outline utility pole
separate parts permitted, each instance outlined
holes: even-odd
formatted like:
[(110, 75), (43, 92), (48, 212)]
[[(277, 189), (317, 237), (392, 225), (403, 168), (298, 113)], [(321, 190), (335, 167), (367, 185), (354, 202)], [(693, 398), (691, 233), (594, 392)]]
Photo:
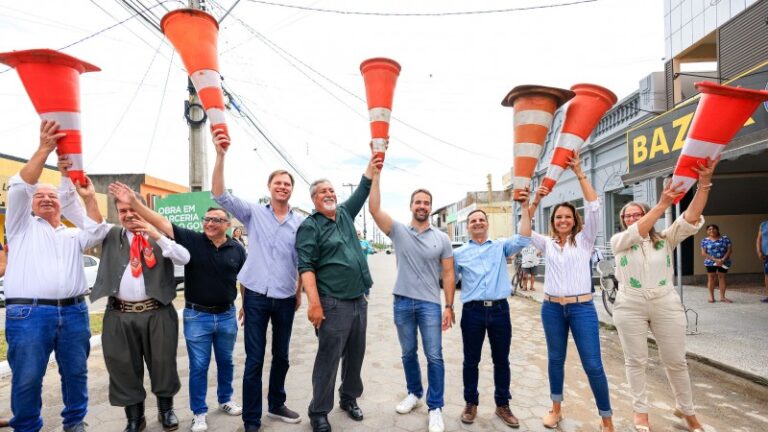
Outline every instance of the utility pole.
[[(189, 182), (191, 191), (201, 191), (207, 189), (207, 181), (208, 177), (206, 148), (203, 137), (203, 126), (206, 122), (207, 116), (201, 104), (191, 79), (188, 78), (188, 86), (189, 98), (185, 103), (185, 117), (189, 126)], [(189, 7), (195, 9), (204, 10), (201, 0), (189, 0)]]
[[(366, 214), (365, 203), (364, 203), (362, 208), (363, 216), (363, 235), (364, 239), (367, 239), (367, 229)], [(350, 196), (354, 191), (354, 187), (355, 189), (358, 185), (357, 184), (345, 183), (341, 185), (344, 187), (349, 187), (350, 189)]]

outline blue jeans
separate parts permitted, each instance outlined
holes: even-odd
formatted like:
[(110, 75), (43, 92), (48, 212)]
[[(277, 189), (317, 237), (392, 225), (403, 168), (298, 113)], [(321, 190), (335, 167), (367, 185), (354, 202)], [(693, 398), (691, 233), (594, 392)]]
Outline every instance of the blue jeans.
[(184, 326), (184, 334), (189, 360), (189, 380), (190, 408), (195, 415), (207, 412), (206, 396), (208, 385), (208, 370), (211, 358), (211, 352), (213, 347), (217, 368), (217, 397), (219, 405), (231, 401), (233, 390), (233, 352), (237, 336), (237, 322), (235, 314), (235, 307), (231, 306), (230, 310), (217, 314), (206, 313), (187, 308), (183, 310)]
[(430, 410), (444, 407), (444, 379), (445, 371), (442, 353), (442, 313), (440, 304), (394, 295), (394, 319), (402, 352), (402, 360), (408, 392), (420, 398), (424, 395), (421, 379), (421, 371), (418, 358), (418, 343), (417, 332), (421, 333), (423, 347), (427, 361), (428, 381), (427, 404)]
[(19, 432), (38, 431), (44, 426), (40, 414), (42, 403), (42, 385), (51, 352), (55, 352), (55, 356), (61, 378), (61, 389), (64, 408), (61, 413), (64, 427), (72, 426), (82, 422), (87, 412), (88, 397), (87, 386), (87, 361), (90, 350), (90, 335), (88, 308), (87, 303), (83, 302), (75, 305), (61, 307), (41, 305), (8, 305), (6, 311), (6, 340), (8, 344), (7, 358), (12, 372), (11, 405), (13, 416), (10, 423), (12, 429)]
[(262, 374), (266, 344), (268, 323), (272, 321), (272, 361), (270, 370), (268, 396), (268, 409), (273, 410), (284, 405), (286, 398), (284, 385), (289, 366), (289, 346), (295, 312), (296, 300), (294, 296), (284, 299), (269, 298), (246, 288), (243, 303), (245, 311), (245, 340), (246, 360), (243, 381), (243, 421), (246, 426), (260, 426), (262, 410)]
[(478, 382), (479, 376), (478, 366), (481, 358), (482, 347), (487, 331), (494, 368), (494, 383), (495, 387), (494, 398), (497, 407), (508, 405), (511, 398), (510, 387), (511, 376), (509, 358), (512, 332), (508, 301), (504, 300), (495, 301), (493, 305), (488, 307), (484, 306), (482, 301), (475, 301), (463, 304), (461, 326), (464, 351), (463, 376), (465, 403), (479, 404)]
[(593, 302), (577, 303), (562, 305), (544, 300), (541, 311), (542, 322), (545, 334), (548, 352), (548, 370), (550, 386), (551, 399), (557, 402), (563, 400), (564, 367), (567, 351), (568, 334), (571, 330), (585, 372), (594, 396), (600, 417), (608, 417), (612, 415), (607, 378), (602, 364), (597, 313)]

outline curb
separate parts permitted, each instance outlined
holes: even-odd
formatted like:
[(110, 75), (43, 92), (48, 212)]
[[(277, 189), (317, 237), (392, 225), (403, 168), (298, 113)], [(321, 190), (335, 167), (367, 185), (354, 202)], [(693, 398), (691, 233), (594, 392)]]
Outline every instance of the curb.
[[(714, 368), (749, 381), (762, 386), (768, 387), (768, 379), (759, 375), (754, 374), (717, 361), (701, 355), (686, 351), (686, 358), (695, 360), (701, 363)], [(544, 300), (540, 300), (532, 295), (526, 295), (516, 292), (514, 296), (541, 304)], [(616, 327), (612, 324), (600, 320), (598, 316), (600, 327), (609, 330), (616, 331)], [(654, 338), (650, 336), (647, 339), (649, 346), (656, 348), (656, 342)]]

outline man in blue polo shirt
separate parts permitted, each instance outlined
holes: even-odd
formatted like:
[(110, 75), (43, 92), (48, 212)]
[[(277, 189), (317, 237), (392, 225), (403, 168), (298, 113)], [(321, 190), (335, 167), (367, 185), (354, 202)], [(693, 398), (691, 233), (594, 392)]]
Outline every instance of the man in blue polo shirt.
[(294, 183), (293, 175), (284, 170), (273, 171), (268, 178), (270, 201), (267, 205), (247, 202), (229, 193), (224, 186), (224, 163), (229, 139), (220, 131), (215, 131), (214, 142), (217, 154), (212, 177), (212, 198), (245, 225), (249, 236), (248, 253), (246, 261), (238, 276), (240, 282), (243, 305), (240, 314), (243, 320), (246, 358), (243, 380), (243, 419), (245, 432), (257, 432), (261, 426), (262, 404), (262, 374), (267, 338), (267, 330), (271, 321), (272, 335), (272, 357), (267, 398), (268, 404), (267, 416), (289, 423), (298, 423), (302, 420), (297, 413), (286, 406), (285, 380), (289, 369), (289, 347), (295, 313), (301, 302), (298, 280), (298, 256), (295, 248), (297, 231), (304, 218), (289, 205)]
[(138, 200), (132, 190), (124, 184), (117, 182), (109, 186), (109, 192), (120, 200), (129, 204), (141, 217), (188, 250), (190, 254), (190, 260), (185, 266), (185, 287), (184, 332), (189, 361), (189, 381), (190, 407), (194, 415), (191, 427), (192, 432), (207, 431), (207, 406), (205, 401), (208, 385), (207, 375), (213, 348), (217, 365), (217, 394), (220, 409), (230, 415), (240, 415), (243, 409), (232, 400), (233, 390), (233, 351), (237, 336), (237, 324), (234, 302), (237, 296), (237, 275), (245, 262), (246, 254), (242, 246), (227, 235), (227, 231), (231, 225), (228, 212), (220, 208), (209, 208), (203, 219), (203, 234), (173, 224), (161, 215), (151, 210)]
[[(394, 318), (402, 353), (402, 360), (408, 394), (396, 407), (396, 411), (401, 414), (409, 413), (418, 405), (424, 394), (418, 357), (417, 333), (421, 333), (424, 352), (428, 364), (427, 371), (428, 390), (426, 400), (429, 411), (428, 432), (443, 432), (445, 428), (442, 412), (444, 404), (444, 381), (445, 371), (442, 353), (442, 331), (449, 329), (455, 321), (453, 306), (455, 287), (453, 253), (450, 240), (447, 235), (431, 226), (429, 219), (432, 206), (432, 195), (427, 189), (418, 189), (411, 194), (410, 209), (413, 215), (409, 225), (395, 221), (381, 208), (380, 169), (374, 168), (369, 202), (369, 209), (377, 226), (392, 240), (397, 260), (397, 276), (394, 288)], [(441, 306), (439, 281), (442, 273), (445, 302), (444, 311)]]
[(522, 202), (521, 209), (520, 233), (506, 239), (490, 240), (488, 236), (489, 223), (486, 213), (480, 209), (472, 211), (467, 217), (467, 226), (471, 238), (467, 244), (454, 251), (456, 272), (462, 277), (462, 288), (461, 299), (463, 304), (461, 324), (464, 351), (463, 374), (465, 407), (460, 420), (466, 424), (474, 423), (479, 402), (478, 383), (479, 372), (478, 367), (485, 335), (488, 334), (494, 368), (496, 414), (508, 427), (519, 428), (519, 422), (509, 408), (511, 377), (509, 359), (512, 333), (508, 299), (511, 294), (511, 285), (507, 269), (507, 258), (519, 252), (530, 243), (531, 228), (527, 202)]

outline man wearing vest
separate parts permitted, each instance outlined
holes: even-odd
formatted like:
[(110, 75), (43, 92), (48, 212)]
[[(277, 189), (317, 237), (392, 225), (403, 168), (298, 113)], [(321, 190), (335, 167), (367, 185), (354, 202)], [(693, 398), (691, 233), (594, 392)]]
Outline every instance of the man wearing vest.
[(247, 202), (229, 193), (224, 186), (224, 161), (229, 139), (219, 131), (215, 131), (214, 142), (217, 154), (212, 181), (212, 198), (245, 225), (249, 234), (248, 256), (238, 276), (241, 285), (242, 307), (239, 315), (243, 319), (246, 359), (243, 380), (243, 407), (242, 416), (245, 432), (257, 432), (261, 427), (262, 403), (262, 372), (267, 341), (267, 332), (270, 321), (272, 328), (272, 360), (269, 378), (267, 416), (288, 423), (300, 423), (301, 417), (285, 405), (286, 398), (285, 381), (289, 367), (289, 348), (295, 312), (299, 308), (301, 299), (297, 278), (297, 257), (295, 247), (296, 231), (304, 218), (291, 208), (288, 202), (291, 196), (294, 182), (291, 174), (283, 170), (273, 171), (268, 179), (270, 203), (266, 205)]
[(217, 391), (219, 409), (230, 415), (239, 416), (243, 409), (232, 400), (233, 390), (233, 352), (237, 336), (237, 324), (234, 302), (237, 296), (237, 275), (246, 259), (245, 251), (242, 246), (227, 235), (227, 231), (231, 225), (228, 212), (220, 208), (209, 208), (203, 219), (203, 233), (198, 232), (178, 226), (141, 203), (129, 187), (121, 183), (114, 183), (109, 186), (110, 194), (127, 203), (144, 219), (190, 252), (190, 260), (185, 266), (185, 286), (184, 333), (189, 361), (189, 384), (190, 406), (194, 416), (191, 428), (191, 432), (200, 432), (208, 430), (206, 414), (208, 410), (205, 400), (208, 386), (208, 372), (212, 348), (215, 354), (218, 384)]
[[(399, 414), (408, 414), (419, 404), (424, 393), (418, 356), (418, 333), (420, 333), (427, 362), (427, 374), (428, 388), (426, 400), (429, 411), (428, 432), (443, 432), (445, 428), (443, 417), (445, 370), (442, 352), (442, 332), (452, 327), (455, 321), (453, 306), (455, 283), (453, 253), (450, 240), (447, 235), (431, 226), (429, 219), (432, 206), (432, 194), (425, 189), (419, 189), (412, 193), (410, 207), (413, 215), (409, 225), (394, 221), (388, 213), (381, 209), (380, 171), (375, 169), (373, 178), (369, 204), (370, 211), (376, 224), (392, 241), (397, 259), (397, 276), (393, 292), (394, 296), (393, 315), (402, 352), (402, 361), (408, 395), (395, 407)], [(446, 304), (443, 311), (440, 298), (441, 290), (440, 282), (441, 275)]]
[(176, 286), (174, 278), (174, 264), (185, 265), (191, 258), (187, 250), (161, 234), (133, 210), (130, 204), (115, 198), (114, 203), (122, 226), (112, 226), (102, 244), (102, 255), (95, 285), (90, 297), (93, 302), (105, 296), (109, 296), (103, 323), (102, 349), (109, 376), (109, 399), (112, 406), (124, 406), (128, 424), (123, 432), (136, 432), (145, 429), (144, 404), (146, 397), (143, 381), (145, 362), (150, 375), (151, 389), (157, 398), (158, 420), (166, 431), (178, 430), (178, 419), (173, 410), (173, 398), (180, 388), (176, 363), (178, 339), (178, 316), (172, 302), (176, 295)]
[[(61, 412), (64, 432), (84, 432), (88, 401), (87, 380), (87, 360), (90, 348), (90, 333), (88, 307), (85, 298), (88, 289), (83, 268), (83, 251), (99, 244), (108, 228), (98, 210), (93, 186), (89, 179), (86, 185), (75, 188), (64, 172), (58, 190), (50, 185), (38, 183), (47, 158), (56, 149), (57, 141), (66, 134), (57, 132), (59, 125), (53, 121), (42, 121), (39, 147), (19, 173), (10, 179), (5, 223), (9, 256), (4, 283), (6, 298), (6, 340), (8, 344), (7, 359), (12, 372), (11, 385), (11, 407), (13, 415), (9, 425), (17, 432), (32, 432), (41, 430), (42, 385), (51, 352), (55, 351), (61, 383), (64, 408)], [(68, 228), (62, 224), (62, 214), (78, 228)], [(76, 195), (83, 197), (86, 212)]]
[(313, 394), (308, 411), (313, 432), (331, 432), (327, 417), (334, 405), (334, 388), (340, 360), (342, 364), (342, 381), (339, 389), (340, 407), (355, 421), (363, 421), (363, 413), (355, 400), (363, 394), (363, 383), (360, 375), (366, 346), (367, 302), (364, 292), (373, 285), (366, 259), (357, 239), (354, 221), (370, 192), (371, 179), (375, 162), (381, 168), (381, 158), (376, 161), (372, 158), (358, 186), (346, 202), (337, 205), (335, 190), (328, 179), (315, 180), (310, 187), (310, 194), (316, 211), (301, 224), (297, 233), (296, 244), (299, 260), (298, 268), (308, 300), (308, 317), (318, 336), (318, 349), (315, 360), (312, 378)]

